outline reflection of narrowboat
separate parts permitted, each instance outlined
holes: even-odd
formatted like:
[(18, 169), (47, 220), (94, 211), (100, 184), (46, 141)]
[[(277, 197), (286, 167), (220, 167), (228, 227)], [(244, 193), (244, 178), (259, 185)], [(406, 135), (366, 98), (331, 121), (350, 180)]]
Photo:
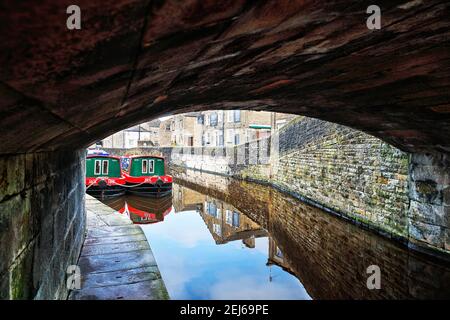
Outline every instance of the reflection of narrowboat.
[(118, 198), (108, 199), (103, 202), (115, 210), (123, 214), (126, 214), (134, 223), (141, 224), (145, 224), (156, 223), (164, 220), (164, 217), (169, 214), (172, 208), (172, 198), (170, 197), (156, 198), (142, 197), (134, 195), (127, 195), (127, 196)]
[(92, 154), (87, 156), (86, 161), (86, 177), (85, 181), (86, 187), (86, 192), (94, 196), (113, 196), (122, 195), (126, 192), (123, 186), (125, 183), (125, 178), (122, 176), (120, 164), (120, 159), (116, 157), (105, 155)]
[(131, 195), (132, 196), (127, 196), (125, 205), (123, 209), (118, 211), (127, 215), (133, 223), (142, 224), (146, 224), (155, 223), (163, 221), (165, 216), (171, 212), (172, 206), (172, 199), (170, 196), (156, 199), (152, 198), (135, 196)]
[(130, 193), (144, 196), (163, 197), (171, 193), (172, 189), (172, 177), (168, 175), (165, 175), (165, 169), (164, 158), (153, 156), (126, 156), (121, 158), (122, 173), (126, 181), (127, 191)]

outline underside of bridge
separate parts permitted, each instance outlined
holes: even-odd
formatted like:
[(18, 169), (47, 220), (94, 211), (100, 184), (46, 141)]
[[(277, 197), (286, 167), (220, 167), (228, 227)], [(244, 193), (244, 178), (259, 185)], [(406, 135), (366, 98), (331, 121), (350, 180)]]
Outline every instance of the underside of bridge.
[(79, 147), (143, 120), (170, 113), (206, 109), (235, 108), (270, 110), (306, 115), (350, 126), (377, 136), (407, 151), (450, 151), (450, 86), (449, 79), (450, 59), (449, 48), (450, 4), (446, 1), (376, 1), (382, 13), (382, 30), (368, 30), (366, 9), (374, 1), (245, 1), (239, 0), (217, 1), (148, 1), (134, 0), (112, 1), (76, 1), (81, 10), (81, 30), (68, 30), (66, 26), (66, 8), (73, 2), (47, 0), (32, 4), (5, 0), (0, 12), (0, 30), (8, 41), (2, 41), (0, 57), (1, 105), (1, 153), (15, 153), (53, 149), (66, 146)]
[[(111, 1), (81, 0), (76, 3), (81, 9), (81, 30), (68, 30), (66, 8), (74, 2), (43, 0), (32, 3), (7, 0), (0, 5), (0, 33), (2, 37), (0, 57), (0, 159), (0, 204), (8, 210), (20, 210), (23, 218), (7, 218), (5, 224), (28, 221), (31, 229), (1, 233), (1, 248), (8, 263), (0, 263), (0, 297), (62, 297), (65, 293), (60, 284), (43, 285), (47, 270), (40, 270), (35, 264), (56, 261), (55, 252), (68, 249), (57, 240), (73, 241), (79, 232), (76, 226), (83, 223), (83, 209), (74, 214), (74, 204), (82, 198), (78, 193), (82, 180), (83, 166), (77, 151), (95, 141), (134, 124), (168, 114), (211, 109), (249, 109), (293, 113), (331, 121), (364, 131), (414, 154), (411, 169), (411, 199), (426, 203), (429, 212), (443, 212), (437, 225), (440, 232), (449, 237), (448, 225), (450, 129), (450, 2), (439, 0), (380, 0), (375, 3), (381, 8), (381, 30), (369, 30), (366, 25), (368, 7), (373, 1), (340, 1), (286, 0), (258, 1), (226, 0), (222, 1), (194, 0), (181, 1), (123, 0)], [(56, 247), (42, 253), (45, 234), (59, 209), (66, 213), (71, 223), (65, 222), (64, 233), (47, 240)], [(34, 276), (17, 284), (11, 274), (25, 274), (25, 270), (33, 270)], [(6, 248), (6, 238), (17, 244)], [(414, 181), (419, 181), (424, 192), (415, 187)], [(433, 230), (425, 242), (432, 244)], [(28, 198), (26, 205), (13, 201)], [(47, 200), (56, 193), (58, 200)], [(65, 170), (71, 172), (63, 176), (58, 173)]]

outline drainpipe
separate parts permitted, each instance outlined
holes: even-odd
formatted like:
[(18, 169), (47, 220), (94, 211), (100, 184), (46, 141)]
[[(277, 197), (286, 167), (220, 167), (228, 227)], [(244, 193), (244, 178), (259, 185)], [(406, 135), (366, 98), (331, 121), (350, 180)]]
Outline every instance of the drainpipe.
[(222, 147), (225, 147), (225, 125), (224, 127), (225, 121), (225, 114), (223, 109), (222, 111)]

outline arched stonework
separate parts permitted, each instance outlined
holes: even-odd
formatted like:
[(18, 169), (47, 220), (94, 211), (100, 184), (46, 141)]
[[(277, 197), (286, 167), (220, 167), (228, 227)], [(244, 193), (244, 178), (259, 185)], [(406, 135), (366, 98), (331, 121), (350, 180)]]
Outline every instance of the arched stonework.
[(260, 109), (301, 114), (343, 124), (370, 133), (409, 152), (450, 152), (450, 128), (449, 81), (450, 59), (448, 37), (450, 4), (446, 1), (378, 1), (382, 15), (382, 30), (369, 30), (366, 25), (368, 1), (257, 1), (229, 0), (149, 1), (139, 0), (103, 1), (81, 0), (76, 3), (81, 9), (81, 30), (68, 30), (66, 25), (68, 1), (43, 0), (34, 5), (7, 0), (0, 11), (0, 30), (3, 35), (0, 54), (0, 131), (3, 141), (0, 147), (0, 154), (54, 149), (66, 146), (80, 147), (138, 122), (165, 114), (205, 109), (232, 108)]

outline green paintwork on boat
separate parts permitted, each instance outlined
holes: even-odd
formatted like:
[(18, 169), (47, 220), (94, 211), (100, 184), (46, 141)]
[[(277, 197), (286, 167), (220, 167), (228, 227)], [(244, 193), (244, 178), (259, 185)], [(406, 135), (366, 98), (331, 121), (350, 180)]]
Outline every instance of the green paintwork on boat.
[(90, 157), (86, 159), (86, 177), (121, 177), (121, 172), (120, 163), (119, 159), (111, 157), (101, 156), (96, 157)]
[[(130, 176), (138, 177), (145, 176), (165, 176), (164, 160), (160, 158), (152, 157), (140, 157), (138, 158), (131, 158), (131, 167), (129, 172)], [(146, 161), (147, 163), (147, 172), (143, 172), (143, 167), (145, 170), (145, 164), (142, 163)]]

